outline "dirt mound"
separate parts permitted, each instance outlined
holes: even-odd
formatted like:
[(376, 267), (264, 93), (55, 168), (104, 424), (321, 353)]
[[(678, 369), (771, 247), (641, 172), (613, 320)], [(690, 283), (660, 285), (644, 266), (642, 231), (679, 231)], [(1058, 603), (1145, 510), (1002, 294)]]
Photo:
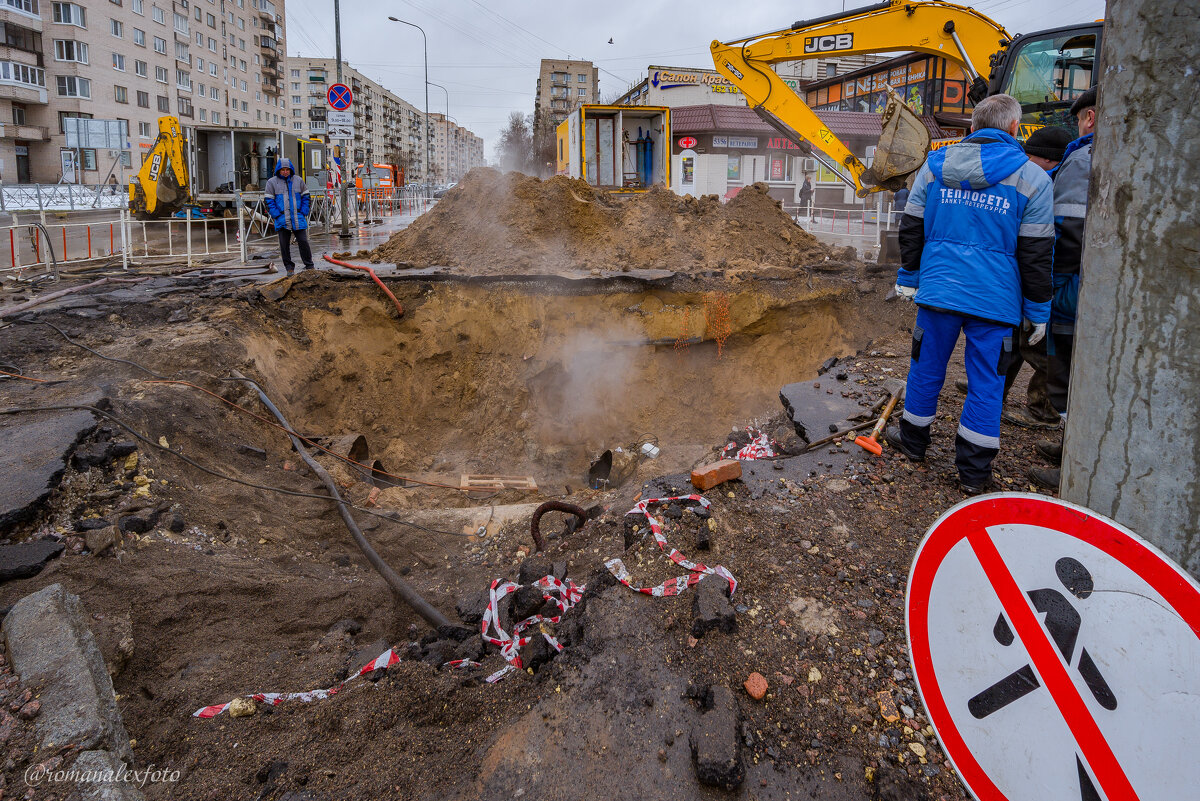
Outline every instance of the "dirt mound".
[(518, 173), (482, 168), (473, 170), (433, 208), (370, 255), (373, 262), (392, 262), (419, 267), (438, 266), (464, 269), (476, 273), (551, 272), (567, 269), (667, 269), (682, 273), (719, 269), (747, 270), (762, 267), (794, 267), (825, 260), (830, 251), (788, 217), (763, 183), (747, 187), (725, 205), (712, 195), (697, 199), (658, 187), (643, 195), (622, 199), (594, 189), (583, 180), (557, 177), (544, 181)]

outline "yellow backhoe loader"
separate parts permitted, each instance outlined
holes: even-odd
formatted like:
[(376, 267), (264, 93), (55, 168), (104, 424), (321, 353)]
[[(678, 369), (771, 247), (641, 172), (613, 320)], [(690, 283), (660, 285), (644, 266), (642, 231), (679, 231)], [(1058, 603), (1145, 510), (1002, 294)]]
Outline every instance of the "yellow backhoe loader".
[(158, 119), (159, 134), (145, 162), (129, 182), (129, 209), (140, 219), (169, 217), (192, 202), (184, 134), (178, 118), (171, 116), (165, 116)]
[[(916, 114), (889, 88), (882, 133), (871, 168), (862, 163), (781, 78), (770, 65), (813, 58), (883, 52), (919, 52), (943, 57), (961, 66), (972, 82), (968, 95), (974, 103), (993, 93), (1008, 92), (1022, 102), (1026, 132), (1045, 124), (1072, 124), (1066, 111), (1075, 95), (1095, 84), (1094, 65), (1102, 30), (1100, 22), (1011, 37), (1002, 26), (972, 8), (934, 0), (890, 0), (875, 5), (799, 22), (789, 28), (726, 42), (712, 41), (711, 48), (715, 68), (742, 91), (757, 114), (798, 145), (806, 141), (829, 158), (860, 198), (872, 192), (898, 189), (923, 162), (930, 145), (929, 131)], [(979, 72), (990, 68), (989, 80)]]

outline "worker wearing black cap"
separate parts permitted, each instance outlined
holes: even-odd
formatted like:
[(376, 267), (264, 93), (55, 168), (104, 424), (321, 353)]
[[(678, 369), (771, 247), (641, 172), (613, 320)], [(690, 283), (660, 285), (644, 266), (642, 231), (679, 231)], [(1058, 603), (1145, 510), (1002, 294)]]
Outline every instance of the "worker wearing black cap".
[[(1047, 389), (1048, 357), (1045, 340), (1030, 346), (1027, 332), (1022, 328), (1019, 332), (1017, 353), (1006, 373), (1004, 390), (1005, 404), (1002, 419), (1009, 423), (1029, 428), (1043, 428), (1058, 427), (1061, 416), (1051, 403)], [(1042, 127), (1033, 132), (1022, 146), (1030, 161), (1048, 172), (1053, 170), (1063, 158), (1064, 151), (1073, 138), (1067, 129), (1059, 127)], [(1024, 363), (1028, 363), (1034, 371), (1029, 380), (1025, 407), (1008, 404), (1007, 397)], [(955, 383), (960, 391), (967, 392), (967, 382), (961, 379)]]
[[(1026, 404), (1024, 408), (1017, 405), (1006, 405), (1001, 418), (1010, 423), (1031, 428), (1056, 427), (1060, 421), (1060, 415), (1052, 404), (1047, 390), (1048, 372), (1047, 344), (1044, 339), (1033, 345), (1028, 342), (1028, 333), (1023, 328), (1019, 331), (1018, 344), (1018, 353), (1007, 371), (1004, 390), (1006, 399), (1024, 363), (1028, 363), (1034, 371), (1028, 383)], [(1031, 162), (1048, 171), (1053, 170), (1063, 158), (1063, 153), (1073, 137), (1067, 129), (1059, 127), (1042, 127), (1033, 132), (1025, 142), (1023, 147)]]

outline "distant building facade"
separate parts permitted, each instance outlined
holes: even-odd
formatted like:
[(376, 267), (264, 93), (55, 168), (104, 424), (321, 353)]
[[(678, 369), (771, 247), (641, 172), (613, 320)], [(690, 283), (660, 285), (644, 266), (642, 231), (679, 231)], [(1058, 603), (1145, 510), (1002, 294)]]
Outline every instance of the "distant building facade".
[(551, 131), (566, 118), (569, 112), (581, 105), (599, 103), (599, 71), (590, 61), (541, 59), (535, 102), (535, 119), (541, 119), (543, 114), (547, 116)]
[[(176, 115), (184, 124), (286, 129), (289, 104), (282, 93), (285, 15), (284, 0), (125, 0), (61, 2), (54, 0), (0, 0), (0, 19), (5, 45), (0, 60), (0, 179), (7, 183), (56, 182), (73, 173), (77, 182), (98, 183), (111, 171), (120, 181), (141, 164), (157, 136), (159, 116)], [(115, 163), (109, 151), (84, 149), (76, 155), (65, 147), (64, 120), (70, 117), (122, 120), (128, 129), (127, 148)]]

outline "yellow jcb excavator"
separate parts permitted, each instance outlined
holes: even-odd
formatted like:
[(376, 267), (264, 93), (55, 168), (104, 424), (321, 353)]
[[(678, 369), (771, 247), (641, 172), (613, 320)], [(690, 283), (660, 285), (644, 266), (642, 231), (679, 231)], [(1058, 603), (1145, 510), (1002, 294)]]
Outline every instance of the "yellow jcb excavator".
[[(1027, 131), (1045, 124), (1073, 125), (1067, 112), (1074, 96), (1095, 84), (1094, 62), (1099, 50), (1102, 24), (1096, 23), (1064, 27), (1011, 38), (1002, 26), (971, 8), (934, 0), (890, 0), (867, 7), (798, 22), (789, 28), (726, 42), (712, 41), (711, 50), (715, 68), (742, 91), (757, 114), (798, 145), (806, 141), (831, 158), (859, 196), (887, 189), (897, 189), (923, 163), (931, 141), (926, 126), (889, 86), (883, 118), (883, 131), (871, 168), (863, 164), (780, 77), (770, 65), (813, 58), (870, 53), (914, 51), (943, 57), (961, 66), (972, 82), (968, 95), (973, 103), (1000, 91), (1011, 94), (1021, 102)], [(979, 71), (990, 68), (989, 80)]]
[(158, 119), (159, 134), (145, 162), (129, 182), (129, 209), (140, 219), (168, 217), (192, 201), (183, 130), (178, 119), (173, 116), (163, 116)]

